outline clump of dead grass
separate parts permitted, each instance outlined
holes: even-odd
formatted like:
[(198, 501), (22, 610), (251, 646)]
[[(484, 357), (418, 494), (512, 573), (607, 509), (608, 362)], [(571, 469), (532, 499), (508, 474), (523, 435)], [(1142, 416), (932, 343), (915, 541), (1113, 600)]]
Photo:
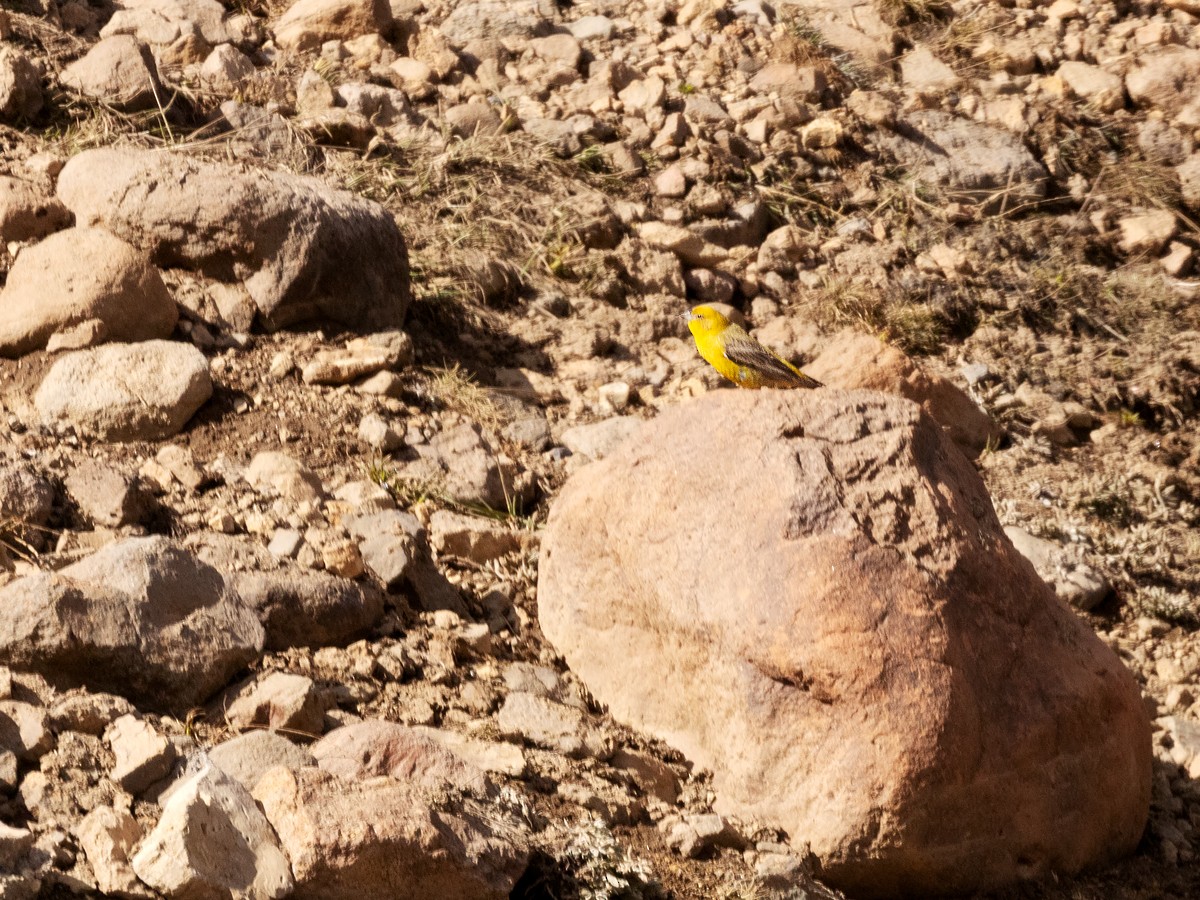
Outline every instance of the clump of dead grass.
[(804, 305), (807, 313), (816, 324), (828, 329), (851, 327), (871, 333), (909, 353), (922, 355), (937, 352), (945, 338), (945, 328), (936, 310), (926, 304), (901, 299), (888, 292), (841, 277), (829, 277), (820, 290), (809, 295)]
[(918, 24), (929, 24), (946, 19), (951, 14), (951, 5), (945, 0), (878, 0), (878, 8), (882, 18), (892, 26), (903, 27)]
[(485, 388), (478, 384), (470, 374), (457, 363), (449, 367), (435, 370), (427, 386), (430, 397), (442, 407), (459, 413), (488, 430), (495, 432), (504, 422), (500, 409)]

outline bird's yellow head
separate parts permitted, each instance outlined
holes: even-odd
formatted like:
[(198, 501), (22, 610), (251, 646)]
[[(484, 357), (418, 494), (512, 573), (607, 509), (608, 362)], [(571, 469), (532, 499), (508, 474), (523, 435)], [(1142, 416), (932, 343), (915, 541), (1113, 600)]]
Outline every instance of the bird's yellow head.
[(690, 331), (695, 338), (700, 339), (706, 336), (715, 336), (725, 330), (730, 324), (729, 320), (717, 310), (707, 305), (698, 305), (685, 315)]

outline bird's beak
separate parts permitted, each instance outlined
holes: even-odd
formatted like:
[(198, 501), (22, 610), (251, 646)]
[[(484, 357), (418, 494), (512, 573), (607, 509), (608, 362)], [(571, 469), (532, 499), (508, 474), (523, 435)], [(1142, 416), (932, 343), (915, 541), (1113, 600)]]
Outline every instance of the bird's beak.
[(689, 310), (679, 314), (679, 318), (686, 322), (689, 322), (697, 318), (697, 316)]

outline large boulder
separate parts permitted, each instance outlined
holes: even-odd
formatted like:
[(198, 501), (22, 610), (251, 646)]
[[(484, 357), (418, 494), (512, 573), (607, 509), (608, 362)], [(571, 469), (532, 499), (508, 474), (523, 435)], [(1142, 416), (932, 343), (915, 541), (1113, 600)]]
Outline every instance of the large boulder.
[(264, 631), (255, 616), (217, 570), (203, 563), (171, 539), (152, 537), (122, 539), (55, 573), (41, 572), (15, 580), (0, 590), (0, 661), (14, 668), (38, 672), (60, 687), (80, 686), (115, 692), (155, 708), (183, 711), (212, 695), (261, 653)]
[(1073, 872), (1133, 850), (1147, 820), (1150, 789), (1150, 731), (1136, 682), (1111, 651), (1050, 591), (1004, 535), (979, 476), (917, 405), (885, 394), (826, 389), (810, 392), (720, 392), (665, 412), (622, 448), (573, 475), (553, 505), (543, 539), (537, 602), (543, 630), (596, 697), (619, 719), (672, 744), (713, 773), (719, 809), (775, 823), (819, 856), (825, 879), (857, 896), (918, 896), (978, 891), (1048, 872)]
[(898, 394), (920, 405), (960, 448), (975, 457), (990, 444), (996, 445), (1005, 433), (965, 392), (946, 378), (928, 370), (901, 351), (873, 336), (844, 330), (828, 341), (817, 358), (805, 368), (806, 373), (827, 385), (845, 389), (866, 389)]
[(52, 235), (22, 252), (14, 263), (0, 298), (0, 355), (15, 356), (45, 347), (50, 335), (85, 322), (96, 321), (106, 339), (130, 342), (170, 337), (178, 318), (178, 310), (158, 272), (150, 263), (146, 254), (100, 228), (71, 228)]
[(206, 358), (191, 344), (157, 340), (133, 344), (112, 344), (65, 354), (54, 362), (37, 391), (33, 401), (42, 423), (48, 426), (71, 425), (84, 435), (110, 441), (155, 440), (175, 435), (212, 395), (213, 386)]
[(200, 160), (189, 155), (120, 148), (86, 150), (69, 160), (58, 179), (57, 193), (81, 225), (100, 225), (150, 254), (154, 262), (163, 267), (193, 268), (221, 282), (242, 281), (266, 326), (276, 328), (320, 315), (355, 328), (392, 328), (401, 324), (411, 298), (406, 244), (393, 217), (380, 205), (334, 189), (317, 179)]

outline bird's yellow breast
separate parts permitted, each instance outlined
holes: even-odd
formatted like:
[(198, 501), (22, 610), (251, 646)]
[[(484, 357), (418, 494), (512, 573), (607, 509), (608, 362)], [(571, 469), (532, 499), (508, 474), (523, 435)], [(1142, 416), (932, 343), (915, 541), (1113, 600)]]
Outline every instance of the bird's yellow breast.
[(758, 373), (751, 369), (733, 362), (726, 357), (724, 349), (723, 333), (717, 334), (694, 330), (693, 333), (699, 353), (721, 376), (743, 387), (750, 388), (757, 388), (762, 386)]

